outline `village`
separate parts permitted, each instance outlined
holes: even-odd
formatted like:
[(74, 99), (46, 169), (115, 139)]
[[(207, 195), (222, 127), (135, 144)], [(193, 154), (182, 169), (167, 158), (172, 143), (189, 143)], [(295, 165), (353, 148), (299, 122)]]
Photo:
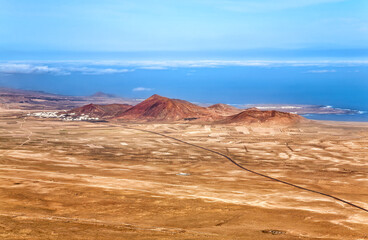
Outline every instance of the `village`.
[(54, 112), (37, 112), (35, 113), (28, 113), (27, 116), (29, 116), (41, 118), (56, 118), (65, 121), (99, 121), (101, 120), (97, 117), (90, 117), (90, 116), (85, 114), (77, 115), (74, 113), (70, 113), (64, 112), (66, 113)]

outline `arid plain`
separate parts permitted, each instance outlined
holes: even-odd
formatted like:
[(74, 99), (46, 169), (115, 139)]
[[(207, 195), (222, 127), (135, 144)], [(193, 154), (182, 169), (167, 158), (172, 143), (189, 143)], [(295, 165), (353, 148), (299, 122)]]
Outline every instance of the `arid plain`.
[[(300, 186), (337, 197), (367, 209), (368, 205), (368, 123), (311, 122), (292, 127), (267, 128), (214, 124), (186, 124), (182, 123), (160, 124), (149, 123), (133, 124), (117, 122), (74, 122), (26, 117), (26, 111), (13, 111), (3, 110), (0, 117), (0, 239), (235, 239), (368, 239), (368, 213), (364, 211), (326, 196), (296, 188), (243, 170), (224, 157), (208, 150), (187, 144), (168, 137), (173, 137), (227, 155), (243, 167)], [(146, 130), (164, 134), (163, 136), (141, 130)]]

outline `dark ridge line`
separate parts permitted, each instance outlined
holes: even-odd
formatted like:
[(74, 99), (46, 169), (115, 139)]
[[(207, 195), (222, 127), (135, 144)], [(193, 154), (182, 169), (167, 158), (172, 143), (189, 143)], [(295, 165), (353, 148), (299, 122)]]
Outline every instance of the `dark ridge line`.
[(244, 148), (246, 152), (249, 152), (247, 147), (246, 146), (245, 144), (244, 147)]
[(238, 163), (228, 156), (220, 152), (210, 149), (194, 144), (163, 134), (156, 132), (148, 130), (139, 129), (125, 126), (125, 128), (154, 134), (159, 135), (166, 138), (172, 139), (179, 142), (198, 148), (202, 149), (209, 152), (219, 155), (225, 158), (238, 167), (253, 174), (258, 175), (271, 180), (274, 181), (300, 189), (306, 191), (318, 194), (323, 196), (328, 197), (356, 208), (366, 212), (368, 212), (368, 209), (366, 209), (362, 207), (350, 202), (332, 195), (321, 192), (311, 189), (307, 188), (291, 183), (272, 177), (252, 170), (244, 167)]
[(286, 143), (286, 147), (291, 151), (294, 152), (294, 151), (289, 145), (289, 143)]

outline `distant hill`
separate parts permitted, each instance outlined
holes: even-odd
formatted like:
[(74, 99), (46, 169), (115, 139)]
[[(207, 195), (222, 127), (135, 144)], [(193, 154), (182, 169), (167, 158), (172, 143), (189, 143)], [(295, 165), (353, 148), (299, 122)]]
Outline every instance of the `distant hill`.
[(117, 96), (112, 94), (108, 94), (100, 91), (98, 92), (97, 92), (92, 95), (91, 96), (91, 97), (96, 98), (117, 98)]
[(262, 111), (256, 108), (251, 108), (236, 114), (228, 117), (218, 122), (225, 124), (236, 124), (259, 125), (265, 126), (278, 125), (291, 125), (299, 123), (306, 121), (306, 119), (296, 114), (289, 113), (272, 110), (273, 111)]
[(207, 108), (198, 106), (189, 102), (183, 100), (166, 98), (158, 95), (154, 95), (122, 113), (117, 114), (115, 118), (124, 120), (137, 121), (146, 121), (167, 122), (187, 120), (205, 121), (209, 123), (234, 124), (255, 125), (269, 126), (276, 125), (290, 125), (305, 121), (304, 118), (298, 115), (294, 114), (276, 111), (262, 111), (256, 108), (247, 109), (243, 111), (234, 107), (224, 104), (216, 104)]
[(206, 108), (198, 106), (189, 102), (183, 100), (166, 98), (158, 95), (154, 95), (133, 107), (122, 113), (117, 115), (116, 118), (120, 119), (129, 120), (154, 121), (161, 121), (165, 122), (183, 120), (211, 120), (218, 119), (218, 115), (212, 111)]
[(107, 94), (101, 93), (95, 93), (96, 97), (86, 96), (70, 96), (54, 94), (44, 92), (40, 91), (32, 91), (8, 88), (0, 88), (0, 105), (5, 109), (12, 109), (35, 110), (68, 110), (85, 105), (91, 103), (103, 105), (116, 103), (121, 104), (129, 104), (133, 105), (138, 103), (139, 101), (135, 99), (122, 98)]
[(262, 111), (256, 108), (251, 108), (243, 111), (234, 107), (224, 104), (217, 104), (207, 107), (202, 107), (183, 100), (175, 99), (154, 95), (134, 106), (138, 101), (134, 99), (127, 99), (111, 97), (111, 95), (100, 92), (93, 95), (96, 97), (84, 97), (66, 96), (34, 91), (0, 88), (0, 107), (4, 111), (9, 109), (40, 110), (65, 110), (72, 109), (67, 113), (74, 113), (75, 116), (87, 115), (92, 118), (109, 119), (118, 119), (130, 121), (145, 122), (163, 122), (188, 121), (224, 124), (259, 125), (265, 126), (280, 125), (289, 125), (307, 121), (306, 119), (296, 114), (272, 110)]
[(232, 106), (225, 104), (218, 103), (220, 104), (215, 104), (208, 107), (208, 109), (209, 109), (220, 115), (227, 116), (233, 115), (241, 112), (242, 110)]
[(101, 105), (93, 104), (90, 104), (70, 110), (68, 113), (73, 113), (78, 116), (84, 115), (88, 115), (90, 117), (98, 118), (102, 118), (106, 119), (115, 117), (115, 116), (124, 112), (132, 107), (132, 105), (124, 104), (113, 104)]

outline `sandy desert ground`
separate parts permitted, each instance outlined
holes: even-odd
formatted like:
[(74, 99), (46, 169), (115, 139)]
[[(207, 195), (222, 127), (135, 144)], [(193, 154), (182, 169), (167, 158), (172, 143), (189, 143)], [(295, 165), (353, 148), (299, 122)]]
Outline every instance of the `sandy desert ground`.
[(68, 122), (24, 117), (26, 112), (7, 112), (0, 113), (0, 239), (191, 239), (226, 240), (249, 239), (368, 239), (368, 212), (354, 207), (326, 196), (296, 188), (243, 170), (224, 157), (210, 151), (183, 143), (171, 138), (140, 130), (153, 131), (225, 154), (242, 166), (263, 174), (313, 190), (340, 198), (368, 210), (368, 124), (354, 123), (318, 122), (290, 128), (251, 128), (240, 126), (193, 124), (128, 124), (109, 122)]

